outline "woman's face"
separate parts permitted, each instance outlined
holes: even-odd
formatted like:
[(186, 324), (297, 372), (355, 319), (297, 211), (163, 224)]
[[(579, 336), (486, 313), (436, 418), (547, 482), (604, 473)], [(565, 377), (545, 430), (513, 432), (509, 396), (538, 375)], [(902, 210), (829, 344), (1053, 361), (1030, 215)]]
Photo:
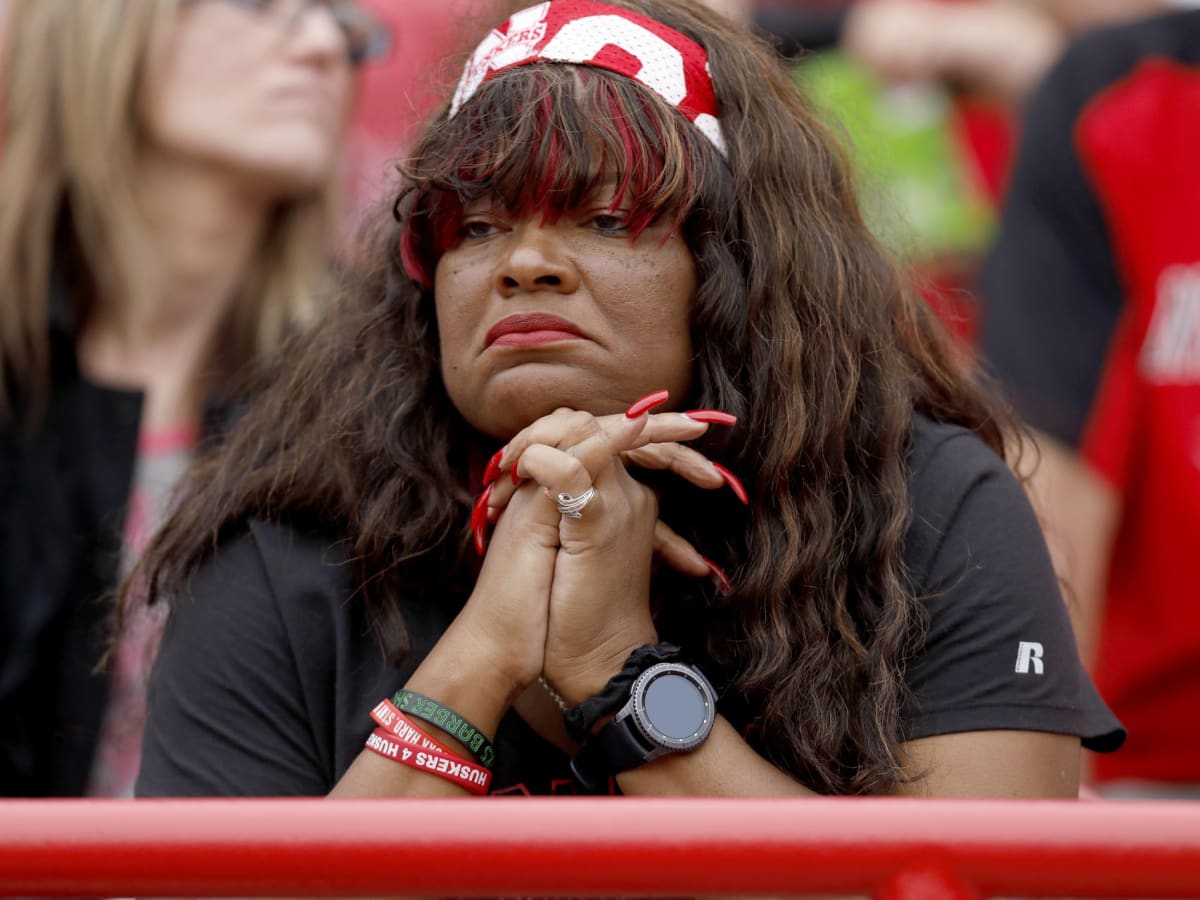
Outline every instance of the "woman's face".
[(181, 3), (173, 30), (153, 61), (141, 107), (147, 152), (245, 176), (248, 188), (279, 197), (310, 191), (329, 178), (338, 157), (353, 90), (353, 73), (347, 54), (346, 37), (324, 4), (310, 4), (291, 20), (274, 14), (272, 5), (260, 10), (220, 0)]
[(625, 410), (637, 398), (660, 388), (670, 389), (673, 403), (683, 402), (690, 386), (692, 359), (689, 321), (696, 285), (696, 265), (688, 248), (666, 215), (632, 240), (621, 209), (611, 210), (613, 190), (610, 185), (555, 222), (543, 222), (539, 212), (521, 219), (480, 200), (466, 210), (457, 245), (441, 255), (434, 277), (444, 383), (455, 406), (474, 427), (499, 439), (508, 438), (535, 419), (563, 406), (603, 414)]

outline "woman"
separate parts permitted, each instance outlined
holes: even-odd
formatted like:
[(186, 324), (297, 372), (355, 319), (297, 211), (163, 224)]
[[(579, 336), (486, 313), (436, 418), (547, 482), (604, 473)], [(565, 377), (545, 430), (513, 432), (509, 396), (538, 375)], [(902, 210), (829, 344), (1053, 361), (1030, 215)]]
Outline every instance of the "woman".
[(9, 11), (4, 72), (4, 151), (0, 185), (0, 509), (0, 795), (130, 794), (137, 765), (140, 673), (153, 626), (140, 625), (117, 650), (109, 673), (93, 675), (103, 644), (101, 595), (116, 585), (121, 561), (135, 556), (196, 444), (233, 407), (237, 382), (271, 359), (284, 335), (306, 317), (322, 289), (341, 136), (353, 93), (353, 66), (379, 45), (367, 21), (347, 3), (162, 2), (158, 0), (20, 0)]
[(1004, 438), (993, 402), (960, 371), (942, 335), (862, 224), (843, 164), (766, 47), (710, 11), (678, 0), (554, 0), (517, 13), (483, 42), (406, 165), (407, 184), (377, 242), (376, 267), (307, 341), (215, 459), (194, 474), (182, 503), (143, 561), (151, 600), (171, 600), (171, 614), (152, 684), (139, 794), (400, 796), (617, 790), (629, 794), (907, 793), (933, 795), (1074, 796), (1081, 743), (1111, 750), (1123, 735), (1079, 667), (1066, 616), (1036, 523), (1000, 455)]

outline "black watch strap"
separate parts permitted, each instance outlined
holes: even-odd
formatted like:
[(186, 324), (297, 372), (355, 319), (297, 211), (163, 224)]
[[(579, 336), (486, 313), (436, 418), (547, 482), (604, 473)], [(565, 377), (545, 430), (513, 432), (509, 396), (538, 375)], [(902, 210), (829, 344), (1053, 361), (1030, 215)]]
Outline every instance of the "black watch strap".
[(588, 791), (594, 793), (606, 793), (609, 777), (636, 767), (644, 763), (655, 748), (642, 742), (630, 718), (608, 722), (597, 735), (589, 740), (571, 761), (571, 771), (578, 783)]

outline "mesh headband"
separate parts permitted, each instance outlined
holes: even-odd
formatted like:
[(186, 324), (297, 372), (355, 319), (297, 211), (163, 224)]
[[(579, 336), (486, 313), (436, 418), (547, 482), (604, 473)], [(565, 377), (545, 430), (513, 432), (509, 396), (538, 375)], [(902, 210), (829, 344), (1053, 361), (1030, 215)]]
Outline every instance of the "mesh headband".
[(725, 157), (726, 149), (717, 114), (717, 105), (705, 50), (686, 36), (646, 16), (593, 0), (549, 0), (516, 13), (484, 39), (467, 62), (450, 107), (451, 118), (472, 97), (481, 84), (497, 72), (539, 61), (586, 65), (603, 68), (634, 79), (680, 111)]

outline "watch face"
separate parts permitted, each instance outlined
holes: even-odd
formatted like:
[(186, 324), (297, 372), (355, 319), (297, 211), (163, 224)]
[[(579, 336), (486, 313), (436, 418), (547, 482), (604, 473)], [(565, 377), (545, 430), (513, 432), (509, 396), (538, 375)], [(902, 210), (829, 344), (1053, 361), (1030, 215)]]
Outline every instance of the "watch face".
[(692, 737), (703, 723), (707, 712), (705, 702), (697, 686), (683, 676), (673, 673), (666, 673), (656, 678), (647, 686), (644, 696), (644, 703), (646, 715), (652, 725), (666, 737), (676, 740), (682, 740)]
[(711, 690), (698, 674), (686, 666), (665, 662), (650, 668), (639, 680), (645, 679), (639, 689), (635, 689), (634, 716), (646, 737), (659, 746), (674, 750), (689, 750), (699, 745), (707, 736), (712, 726), (715, 713), (715, 699)]

